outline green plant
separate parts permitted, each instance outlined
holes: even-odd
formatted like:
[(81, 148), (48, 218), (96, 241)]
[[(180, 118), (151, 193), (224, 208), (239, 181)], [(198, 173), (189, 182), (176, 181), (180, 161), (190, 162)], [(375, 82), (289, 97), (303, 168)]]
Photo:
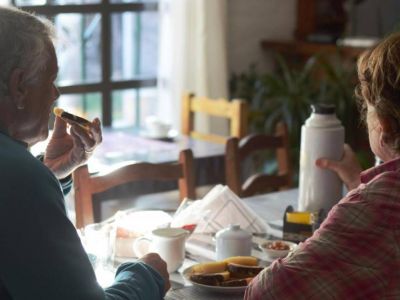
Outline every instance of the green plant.
[(315, 100), (318, 102), (327, 102), (335, 104), (336, 108), (336, 113), (346, 129), (346, 141), (356, 147), (360, 134), (359, 130), (354, 130), (361, 127), (360, 119), (358, 117), (358, 111), (354, 94), (354, 89), (357, 83), (355, 64), (346, 68), (340, 66), (342, 64), (332, 64), (322, 56), (319, 59), (319, 65), (322, 69), (324, 73), (324, 77), (318, 82), (320, 88), (317, 94), (318, 98)]
[(290, 133), (291, 153), (292, 162), (294, 169), (298, 170), (301, 131), (301, 127), (309, 116), (311, 111), (311, 103), (333, 103), (336, 107), (336, 112), (346, 130), (346, 141), (355, 147), (360, 138), (360, 131), (356, 104), (353, 97), (356, 80), (355, 65), (346, 68), (340, 63), (332, 63), (322, 56), (317, 55), (311, 57), (301, 66), (297, 68), (290, 66), (279, 54), (276, 58), (277, 66), (276, 72), (260, 74), (255, 65), (250, 66), (248, 71), (238, 75), (233, 75), (230, 82), (231, 94), (232, 98), (248, 99), (250, 106), (249, 123), (251, 132), (272, 132), (276, 123), (281, 120), (286, 121)]

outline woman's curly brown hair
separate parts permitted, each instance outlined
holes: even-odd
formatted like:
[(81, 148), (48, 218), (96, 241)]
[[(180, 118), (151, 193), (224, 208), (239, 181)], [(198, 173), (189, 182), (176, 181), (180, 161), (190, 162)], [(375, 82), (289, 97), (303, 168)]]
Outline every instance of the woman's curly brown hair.
[(392, 132), (389, 141), (392, 148), (398, 152), (400, 151), (400, 34), (396, 33), (391, 35), (376, 46), (362, 54), (359, 59), (357, 64), (359, 84), (356, 88), (355, 92), (362, 117), (365, 119), (366, 113), (366, 108), (368, 104), (374, 107), (378, 117), (387, 118), (390, 122), (392, 126)]

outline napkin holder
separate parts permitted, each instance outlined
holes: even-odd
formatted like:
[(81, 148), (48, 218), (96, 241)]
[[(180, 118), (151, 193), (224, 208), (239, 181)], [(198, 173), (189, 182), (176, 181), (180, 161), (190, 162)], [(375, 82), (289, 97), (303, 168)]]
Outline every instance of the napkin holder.
[[(324, 212), (322, 209), (317, 212), (313, 213), (309, 212), (301, 212), (301, 218), (297, 221), (290, 220), (288, 217), (288, 213), (295, 213), (292, 206), (288, 206), (285, 211), (283, 218), (283, 239), (289, 241), (295, 242), (297, 243), (305, 241), (307, 238), (311, 237), (314, 231), (318, 228), (325, 216)], [(309, 214), (308, 221), (307, 220), (307, 214)]]

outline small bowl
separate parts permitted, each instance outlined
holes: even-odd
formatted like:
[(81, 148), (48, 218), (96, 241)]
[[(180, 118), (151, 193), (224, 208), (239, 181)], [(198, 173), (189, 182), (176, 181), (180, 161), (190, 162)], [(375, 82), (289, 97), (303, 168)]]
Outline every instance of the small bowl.
[(269, 258), (273, 259), (282, 258), (288, 255), (289, 252), (294, 250), (296, 248), (297, 244), (293, 242), (286, 241), (280, 240), (267, 240), (260, 244), (259, 243), (259, 247)]

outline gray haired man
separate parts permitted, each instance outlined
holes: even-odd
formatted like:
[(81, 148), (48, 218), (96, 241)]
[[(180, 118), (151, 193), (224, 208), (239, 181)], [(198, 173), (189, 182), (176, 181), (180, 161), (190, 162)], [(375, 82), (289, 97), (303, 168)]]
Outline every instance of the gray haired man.
[(50, 23), (33, 15), (14, 8), (0, 6), (0, 187), (0, 299), (49, 299), (53, 300), (104, 299), (162, 299), (169, 286), (169, 280), (165, 262), (156, 254), (150, 254), (142, 258), (137, 262), (124, 264), (119, 267), (113, 285), (105, 289), (98, 285), (94, 272), (73, 225), (66, 216), (63, 194), (69, 190), (72, 184), (70, 173), (81, 164), (85, 163), (102, 138), (100, 121), (96, 119), (90, 123), (90, 129), (86, 130), (74, 124), (68, 124), (63, 119), (56, 117), (53, 134), (50, 139), (42, 162), (31, 155), (27, 148), (47, 138), (49, 117), (53, 103), (59, 96), (59, 92), (54, 83), (58, 72), (57, 59), (53, 45), (54, 29)]

